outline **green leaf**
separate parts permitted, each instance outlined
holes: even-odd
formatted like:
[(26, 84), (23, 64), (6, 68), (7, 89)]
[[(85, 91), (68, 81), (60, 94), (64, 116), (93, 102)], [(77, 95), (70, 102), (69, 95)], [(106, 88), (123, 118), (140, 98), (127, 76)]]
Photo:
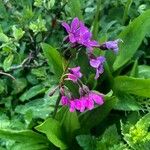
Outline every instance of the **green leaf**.
[(120, 136), (118, 134), (117, 129), (115, 125), (114, 125), (112, 126), (111, 126), (107, 129), (106, 130), (102, 136), (102, 139), (98, 141), (97, 146), (97, 150), (103, 149), (104, 150), (111, 149), (109, 148), (113, 147), (113, 145), (117, 144), (121, 141), (118, 140), (120, 140)]
[(26, 31), (24, 31), (20, 28), (16, 28), (16, 26), (13, 26), (12, 28), (13, 32), (13, 36), (16, 40), (20, 40), (23, 36), (25, 32)]
[(0, 14), (0, 18), (4, 18), (7, 19), (8, 15), (8, 14), (3, 1), (1, 0), (0, 1), (0, 7), (1, 13)]
[(146, 79), (150, 78), (150, 66), (145, 65), (141, 65), (139, 66), (138, 67), (138, 76), (141, 78), (145, 78)]
[(57, 119), (58, 117), (61, 122), (62, 128), (63, 128), (66, 135), (66, 138), (67, 142), (71, 144), (71, 142), (75, 135), (75, 131), (80, 128), (80, 125), (77, 114), (78, 113), (74, 112), (71, 113), (68, 108), (64, 107), (62, 107), (62, 108), (58, 113), (56, 116)]
[(8, 42), (9, 40), (9, 39), (4, 33), (0, 33), (0, 42)]
[(114, 80), (114, 84), (113, 88), (115, 92), (116, 91), (118, 94), (120, 91), (123, 92), (136, 95), (146, 97), (150, 97), (150, 79), (146, 79), (136, 78), (124, 76), (118, 76), (120, 77), (116, 77)]
[(48, 150), (48, 147), (50, 147), (46, 144), (39, 143), (35, 142), (36, 143), (30, 143), (30, 141), (27, 143), (22, 143), (24, 142), (20, 143), (15, 143), (11, 148), (11, 150)]
[(40, 132), (45, 133), (47, 137), (53, 144), (61, 149), (66, 149), (67, 147), (67, 146), (64, 142), (62, 133), (62, 129), (60, 124), (57, 120), (50, 118), (47, 119), (47, 120), (38, 126), (36, 126), (36, 130), (38, 130)]
[(7, 57), (6, 57), (3, 63), (3, 67), (5, 71), (9, 71), (13, 61), (14, 57), (15, 56), (11, 54)]
[(17, 94), (21, 92), (26, 88), (27, 84), (27, 80), (24, 78), (16, 78), (18, 79), (14, 80), (12, 86), (14, 90), (13, 90), (11, 94)]
[(115, 97), (109, 97), (109, 98), (107, 97), (103, 105), (95, 108), (96, 109), (90, 110), (92, 111), (88, 111), (84, 113), (83, 113), (79, 116), (79, 120), (83, 131), (88, 131), (93, 127), (97, 125), (108, 115), (110, 111), (115, 105), (117, 101), (117, 98)]
[(63, 71), (63, 61), (59, 53), (56, 49), (49, 45), (45, 43), (42, 43), (41, 45), (45, 56), (48, 60), (48, 62), (51, 67), (52, 64), (54, 71), (55, 74), (59, 79), (61, 75), (62, 75)]
[(71, 9), (71, 13), (72, 17), (77, 17), (82, 20), (83, 18), (81, 8), (81, 4), (80, 0), (69, 0), (68, 3), (69, 1), (69, 5)]
[(148, 113), (140, 119), (136, 124), (134, 124), (128, 121), (127, 123), (123, 123), (121, 124), (122, 134), (124, 138), (124, 139), (128, 144), (128, 145), (134, 149), (136, 149), (149, 150), (150, 144), (150, 135), (149, 137), (150, 133), (149, 131), (150, 123), (150, 113)]
[(4, 81), (0, 79), (0, 94), (4, 92), (5, 88), (5, 86), (3, 85), (5, 85)]
[(137, 50), (145, 36), (149, 31), (150, 25), (150, 10), (147, 10), (138, 17), (131, 23), (123, 30), (119, 36), (123, 41), (124, 42), (120, 44), (120, 48), (119, 53), (113, 65), (113, 69), (116, 71), (117, 70), (123, 66), (130, 60)]
[(118, 101), (114, 108), (114, 109), (126, 111), (137, 111), (142, 109), (142, 107), (138, 104), (136, 100), (137, 100), (135, 97), (127, 93), (122, 92), (118, 92), (120, 93), (116, 93), (118, 94), (116, 95), (118, 99)]
[(130, 73), (130, 76), (134, 77), (138, 77), (138, 61), (137, 59), (134, 63), (134, 64)]
[(47, 141), (46, 137), (45, 137), (42, 135), (37, 133), (30, 130), (23, 130), (19, 131), (7, 129), (0, 129), (0, 138), (5, 139), (13, 140), (19, 142), (27, 142), (28, 144), (28, 141), (33, 142), (40, 142), (38, 143), (42, 142), (46, 142)]
[(42, 98), (40, 99), (36, 99), (29, 102), (23, 105), (19, 105), (15, 108), (15, 112), (19, 113), (20, 114), (24, 114), (24, 115), (28, 113), (29, 111), (31, 114), (33, 119), (34, 118), (39, 118), (46, 119), (49, 115), (54, 109), (54, 108), (50, 106), (51, 101), (56, 101), (57, 97), (58, 96), (53, 95), (55, 96), (51, 97), (51, 99), (47, 99), (47, 100)]
[(96, 150), (96, 142), (97, 142), (95, 137), (94, 137), (90, 135), (80, 135), (76, 137), (76, 139), (78, 143), (83, 149), (84, 150)]
[(44, 93), (46, 89), (45, 88), (44, 86), (40, 84), (41, 85), (37, 85), (31, 88), (27, 91), (24, 93), (23, 94), (20, 98), (21, 102), (22, 101), (28, 100), (39, 94)]

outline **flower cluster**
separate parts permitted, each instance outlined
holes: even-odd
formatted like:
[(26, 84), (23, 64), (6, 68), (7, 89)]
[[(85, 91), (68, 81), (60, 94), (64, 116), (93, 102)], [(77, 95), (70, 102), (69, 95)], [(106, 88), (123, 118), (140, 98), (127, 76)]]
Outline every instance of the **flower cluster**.
[(70, 25), (65, 22), (62, 23), (62, 25), (65, 29), (68, 34), (66, 38), (64, 38), (70, 42), (70, 43), (75, 44), (79, 44), (83, 46), (84, 46), (91, 51), (92, 51), (94, 47), (101, 48), (99, 49), (105, 50), (109, 49), (115, 51), (113, 52), (117, 53), (119, 48), (118, 47), (118, 43), (123, 40), (118, 39), (113, 41), (108, 41), (104, 43), (100, 44), (97, 41), (93, 40), (92, 39), (92, 34), (89, 30), (84, 24), (82, 21), (80, 21), (77, 17), (75, 18), (74, 18)]
[(74, 68), (69, 68), (69, 73), (66, 74), (65, 79), (65, 80), (69, 80), (76, 84), (80, 85), (79, 90), (80, 97), (78, 98), (74, 98), (68, 91), (68, 89), (67, 88), (65, 92), (65, 87), (61, 88), (61, 93), (62, 95), (61, 100), (61, 104), (70, 108), (70, 112), (75, 112), (73, 111), (77, 110), (81, 112), (85, 111), (86, 109), (91, 110), (94, 108), (94, 103), (99, 104), (97, 105), (102, 105), (104, 103), (103, 99), (103, 95), (93, 91), (90, 91), (88, 87), (82, 83), (81, 84), (81, 80), (79, 84), (78, 82), (82, 76), (82, 73), (80, 72), (80, 68), (79, 66)]
[(65, 22), (62, 23), (62, 26), (67, 30), (65, 31), (69, 34), (68, 35), (65, 39), (68, 39), (70, 43), (75, 44), (80, 44), (86, 47), (91, 50), (94, 48), (92, 47), (98, 47), (99, 45), (97, 41), (90, 39), (92, 38), (92, 34), (89, 30), (84, 24), (83, 22), (79, 21), (79, 19), (78, 18), (74, 18), (70, 26)]
[[(78, 67), (70, 68), (66, 67), (65, 71), (61, 78), (60, 85), (58, 86), (60, 91), (61, 97), (60, 101), (63, 106), (68, 106), (70, 111), (70, 112), (74, 112), (76, 110), (82, 112), (86, 110), (91, 110), (94, 108), (95, 104), (98, 105), (103, 105), (104, 101), (104, 99), (103, 94), (99, 93), (95, 91), (91, 91), (86, 85), (82, 83), (81, 79), (83, 75), (80, 71), (80, 66), (76, 66)], [(80, 21), (77, 17), (75, 18), (74, 18), (70, 25), (65, 22), (62, 23), (62, 25), (65, 29), (68, 35), (64, 38), (66, 40), (65, 41), (69, 42), (69, 46), (71, 46), (71, 48), (84, 47), (88, 49), (86, 52), (89, 59), (89, 65), (95, 69), (96, 71), (95, 79), (97, 80), (99, 77), (104, 71), (104, 70), (103, 66), (105, 61), (105, 57), (103, 56), (95, 56), (93, 52), (94, 48), (98, 48), (102, 50), (113, 50), (116, 54), (118, 51), (118, 44), (121, 40), (108, 41), (104, 43), (100, 44), (96, 41), (92, 39), (92, 34), (82, 21)], [(75, 97), (71, 92), (67, 86), (65, 86), (65, 81), (68, 80), (72, 82), (78, 86), (79, 88), (79, 92), (78, 97)], [(50, 94), (51, 95), (55, 92), (57, 88)], [(66, 74), (66, 69), (67, 69), (68, 72)]]
[(83, 96), (78, 99), (72, 99), (66, 96), (62, 96), (61, 99), (61, 104), (65, 106), (69, 106), (70, 112), (75, 112), (73, 111), (77, 110), (81, 112), (83, 112), (87, 109), (88, 110), (92, 110), (94, 107), (94, 102), (99, 105), (102, 105), (104, 103), (103, 96), (99, 94), (95, 93), (97, 92), (90, 91), (90, 92)]
[[(102, 56), (97, 56), (99, 57), (94, 56), (93, 51), (94, 47), (99, 48), (103, 50), (113, 50), (116, 54), (118, 51), (118, 43), (122, 40), (118, 39), (113, 41), (108, 41), (102, 44), (99, 44), (97, 41), (93, 40), (92, 39), (92, 34), (89, 30), (84, 24), (82, 21), (80, 21), (77, 17), (75, 18), (74, 18), (70, 25), (65, 22), (62, 23), (62, 25), (65, 29), (68, 34), (65, 39), (75, 46), (76, 45), (80, 45), (86, 47), (88, 49), (89, 63), (96, 71), (95, 79), (99, 79), (97, 78), (103, 73), (104, 69), (103, 70), (103, 65), (105, 61), (105, 58)], [(69, 78), (74, 78), (76, 77), (71, 75)]]

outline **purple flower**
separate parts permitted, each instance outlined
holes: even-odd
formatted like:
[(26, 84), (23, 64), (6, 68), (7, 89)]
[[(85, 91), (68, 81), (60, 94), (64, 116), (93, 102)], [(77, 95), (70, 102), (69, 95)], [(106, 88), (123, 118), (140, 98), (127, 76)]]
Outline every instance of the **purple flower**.
[(122, 41), (121, 39), (119, 39), (112, 41), (108, 41), (104, 43), (101, 45), (100, 44), (100, 48), (105, 50), (106, 49), (110, 49), (114, 51), (116, 53), (117, 53), (119, 49), (118, 44), (118, 43)]
[(74, 100), (70, 100), (69, 108), (70, 112), (74, 112), (76, 108), (76, 105)]
[(99, 47), (99, 43), (97, 41), (93, 40), (91, 40), (92, 36), (92, 34), (88, 29), (88, 28), (83, 25), (80, 27), (80, 32), (78, 37), (77, 38), (77, 43), (83, 45), (89, 49), (90, 49), (90, 50), (94, 48), (92, 47)]
[(100, 75), (101, 74), (104, 72), (103, 65), (105, 61), (105, 57), (101, 56), (95, 58), (91, 58), (90, 61), (90, 65), (97, 70), (96, 71), (95, 79), (99, 79), (98, 78)]
[(88, 110), (92, 110), (94, 107), (94, 102), (91, 98), (90, 95), (88, 95), (84, 97), (85, 101), (85, 106)]
[(82, 77), (82, 73), (80, 71), (80, 67), (79, 66), (74, 68), (69, 68), (69, 72), (67, 80), (72, 80), (73, 82), (77, 82), (78, 79)]
[(81, 24), (81, 23), (77, 17), (75, 18), (74, 18), (70, 26), (68, 26), (70, 25), (65, 22), (62, 23), (62, 25), (66, 30), (68, 34), (69, 41), (72, 43), (73, 43), (77, 42), (76, 37), (77, 37), (79, 32), (79, 28)]
[(92, 39), (92, 34), (89, 30), (84, 24), (81, 20), (80, 22), (79, 20), (77, 17), (72, 20), (74, 21), (72, 21), (70, 26), (65, 22), (62, 23), (62, 25), (66, 30), (68, 34), (67, 39), (69, 38), (69, 41), (73, 44), (80, 44), (86, 47), (91, 51), (93, 50), (93, 47), (98, 47), (100, 46), (98, 42), (94, 40), (90, 40)]
[(97, 93), (92, 91), (93, 92), (90, 92), (89, 96), (96, 104), (101, 105), (104, 103), (103, 96)]
[(69, 98), (66, 96), (62, 96), (61, 99), (61, 104), (64, 105), (68, 105), (69, 103)]
[(84, 112), (85, 108), (85, 100), (82, 98), (75, 100), (75, 108), (81, 112)]

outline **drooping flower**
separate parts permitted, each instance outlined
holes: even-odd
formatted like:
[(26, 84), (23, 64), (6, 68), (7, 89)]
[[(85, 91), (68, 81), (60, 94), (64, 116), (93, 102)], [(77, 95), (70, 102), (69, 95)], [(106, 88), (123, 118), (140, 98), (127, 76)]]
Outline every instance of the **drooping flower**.
[(61, 99), (61, 104), (64, 105), (68, 105), (69, 103), (69, 98), (66, 96), (62, 96)]
[(95, 92), (91, 91), (89, 94), (89, 96), (96, 104), (101, 105), (104, 103), (103, 96)]
[(94, 107), (94, 103), (96, 103), (98, 105), (102, 105), (104, 102), (103, 96), (102, 95), (98, 93), (93, 91), (89, 91), (89, 93), (87, 93), (83, 96), (77, 99), (73, 99), (73, 98), (70, 99), (66, 96), (62, 96), (61, 100), (61, 104), (65, 106), (68, 106), (70, 111), (70, 112), (74, 112), (76, 110), (82, 112), (84, 112), (86, 110), (92, 110)]
[(99, 79), (98, 78), (100, 75), (101, 74), (104, 72), (103, 65), (105, 61), (105, 57), (101, 56), (94, 58), (90, 58), (90, 65), (97, 70), (96, 71), (95, 79)]
[(70, 100), (69, 107), (70, 112), (74, 112), (76, 109), (76, 105), (74, 100)]
[(82, 73), (80, 71), (80, 67), (79, 66), (74, 68), (69, 68), (69, 72), (67, 80), (72, 80), (73, 82), (77, 82), (78, 79), (82, 77)]
[(118, 46), (119, 42), (123, 41), (120, 39), (118, 39), (113, 41), (108, 41), (106, 42), (101, 45), (100, 46), (101, 49), (103, 50), (107, 50), (108, 49), (113, 50), (116, 54), (118, 52), (119, 48)]

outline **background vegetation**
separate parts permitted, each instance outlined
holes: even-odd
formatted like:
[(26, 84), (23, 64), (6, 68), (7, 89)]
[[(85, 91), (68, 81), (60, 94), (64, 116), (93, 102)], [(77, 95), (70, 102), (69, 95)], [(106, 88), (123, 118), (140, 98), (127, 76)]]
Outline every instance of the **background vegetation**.
[[(40, 150), (71, 149), (80, 150), (80, 149), (89, 150), (150, 150), (150, 65), (150, 53), (149, 49), (150, 43), (150, 0), (144, 0), (67, 0), (0, 0), (0, 95), (0, 150)], [(80, 65), (82, 70), (86, 75), (84, 80), (89, 87), (105, 94), (105, 105), (97, 107), (93, 110), (82, 113), (75, 112), (71, 114), (66, 107), (60, 107), (55, 119), (51, 118), (56, 101), (59, 96), (58, 92), (50, 97), (49, 94), (52, 89), (57, 86), (61, 72), (60, 64), (64, 63), (59, 55), (62, 54), (67, 62), (69, 52), (64, 53), (66, 46), (61, 44), (65, 34), (61, 24), (62, 21), (70, 22), (76, 16), (83, 20), (91, 30), (95, 39), (101, 43), (110, 40), (120, 38), (124, 41), (120, 45), (119, 54), (115, 56), (111, 51), (104, 52), (96, 51), (105, 56), (107, 60), (104, 73), (97, 82), (93, 80), (94, 76), (93, 72), (84, 67), (86, 58), (83, 54), (77, 61)]]

